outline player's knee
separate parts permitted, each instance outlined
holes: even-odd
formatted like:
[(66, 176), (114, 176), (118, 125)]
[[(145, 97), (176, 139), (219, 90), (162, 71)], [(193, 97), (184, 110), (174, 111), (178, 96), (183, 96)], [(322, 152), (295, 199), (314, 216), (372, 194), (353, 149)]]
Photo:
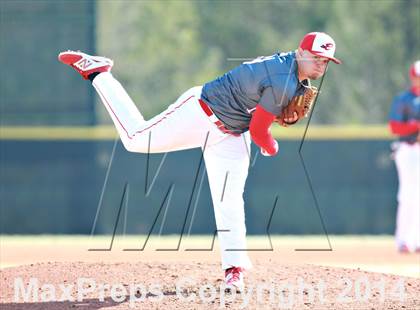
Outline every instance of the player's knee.
[(130, 152), (141, 153), (146, 153), (148, 152), (147, 147), (144, 147), (140, 144), (134, 139), (123, 139), (122, 142), (126, 150)]

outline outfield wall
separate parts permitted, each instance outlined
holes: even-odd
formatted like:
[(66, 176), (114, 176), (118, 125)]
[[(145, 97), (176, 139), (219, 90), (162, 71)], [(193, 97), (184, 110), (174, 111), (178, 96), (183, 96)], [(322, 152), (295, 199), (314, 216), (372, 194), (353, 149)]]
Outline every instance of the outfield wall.
[(96, 119), (94, 89), (87, 83), (81, 83), (79, 75), (71, 74), (69, 69), (58, 61), (57, 56), (61, 51), (69, 49), (78, 49), (94, 54), (96, 47), (96, 6), (95, 1), (39, 0), (35, 1), (25, 0), (23, 1), (0, 1), (0, 97), (1, 125), (57, 125), (64, 124), (77, 126), (86, 125), (95, 125)]
[[(164, 155), (150, 155), (147, 169), (148, 154), (127, 153), (116, 138), (116, 132), (112, 127), (78, 128), (43, 127), (35, 128), (2, 127), (0, 131), (1, 165), (1, 233), (22, 233), (26, 234), (47, 233), (90, 233), (96, 216), (95, 234), (113, 232), (125, 183), (129, 184), (127, 198), (121, 209), (117, 232), (148, 234), (166, 195), (166, 199), (154, 228), (153, 233), (181, 233), (187, 208), (190, 206), (184, 232), (198, 234), (213, 233), (215, 227), (208, 184), (202, 168), (196, 178), (201, 153), (198, 149), (168, 154), (161, 165)], [(270, 232), (285, 234), (320, 234), (324, 232), (317, 205), (328, 233), (372, 234), (393, 233), (396, 203), (397, 177), (389, 146), (392, 140), (388, 135), (384, 126), (372, 126), (364, 129), (353, 127), (314, 127), (309, 129), (301, 151), (316, 197), (316, 203), (312, 195), (298, 152), (304, 127), (284, 130), (278, 128), (274, 129), (280, 146), (280, 153), (275, 158), (256, 157), (257, 149), (254, 144), (251, 151), (251, 167), (245, 193), (247, 224), (249, 234), (265, 234), (276, 197), (277, 202), (270, 225)], [(149, 185), (153, 183), (146, 197), (146, 173)], [(169, 199), (166, 194), (173, 183), (173, 191)], [(339, 132), (345, 138), (338, 139)]]

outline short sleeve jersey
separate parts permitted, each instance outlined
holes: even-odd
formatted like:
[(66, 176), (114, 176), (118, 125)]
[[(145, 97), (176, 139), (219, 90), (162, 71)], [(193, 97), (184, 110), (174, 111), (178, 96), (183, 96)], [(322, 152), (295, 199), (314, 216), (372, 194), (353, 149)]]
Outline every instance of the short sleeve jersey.
[[(407, 90), (396, 96), (391, 106), (389, 117), (390, 121), (407, 122), (414, 120), (420, 121), (420, 96), (416, 96), (413, 92)], [(401, 136), (400, 141), (412, 142), (416, 141), (417, 133), (406, 136)]]
[(249, 62), (245, 62), (227, 73), (204, 85), (202, 92), (201, 99), (206, 102), (221, 122), (229, 129), (237, 133), (248, 131), (252, 113), (258, 103), (267, 111), (275, 115), (280, 115), (284, 107), (287, 106), (293, 96), (302, 94), (308, 82), (307, 79), (299, 83), (297, 72), (297, 65), (295, 52), (289, 52), (287, 53), (278, 53), (271, 56), (261, 57), (255, 59)]

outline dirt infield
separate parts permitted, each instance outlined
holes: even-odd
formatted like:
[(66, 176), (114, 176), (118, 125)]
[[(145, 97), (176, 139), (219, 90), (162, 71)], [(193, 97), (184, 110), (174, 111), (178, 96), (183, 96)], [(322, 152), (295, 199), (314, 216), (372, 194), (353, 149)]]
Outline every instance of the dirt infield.
[[(381, 309), (419, 309), (420, 303), (418, 296), (420, 285), (420, 279), (379, 274), (340, 268), (323, 267), (310, 265), (278, 265), (270, 266), (257, 264), (247, 278), (247, 290), (241, 295), (225, 294), (222, 286), (223, 280), (218, 265), (198, 262), (184, 263), (96, 263), (72, 262), (74, 263), (47, 263), (35, 264), (18, 268), (8, 268), (2, 271), (2, 309), (70, 309), (75, 307), (85, 309), (126, 309), (131, 308), (138, 309), (215, 309), (219, 307), (257, 309), (277, 308), (294, 309)], [(38, 293), (38, 297), (33, 301), (32, 296), (28, 303), (14, 302), (14, 282), (17, 277), (21, 277), (23, 287), (33, 278), (37, 278), (32, 291)], [(69, 295), (73, 298), (66, 297), (64, 302), (56, 301), (61, 298), (62, 293), (61, 284), (71, 288)], [(55, 288), (55, 296), (51, 295), (51, 288), (42, 287), (47, 283)], [(77, 302), (78, 294), (83, 294), (81, 300)], [(274, 290), (270, 301), (270, 289)], [(91, 291), (84, 294), (83, 289)], [(187, 298), (194, 299), (187, 302)], [(50, 302), (48, 298), (55, 300)]]
[[(174, 248), (174, 238), (166, 238), (149, 244), (145, 251), (122, 251), (141, 245), (138, 238), (115, 244), (111, 251), (97, 251), (110, 243), (107, 238), (95, 238), (93, 243), (84, 237), (58, 238), (24, 238), (2, 237), (1, 248), (0, 309), (159, 309), (215, 309), (219, 308), (240, 309), (420, 309), (420, 254), (401, 255), (395, 252), (392, 239), (388, 237), (351, 238), (331, 237), (333, 251), (296, 251), (297, 248), (325, 248), (325, 240), (321, 237), (287, 237), (273, 238), (273, 251), (255, 251), (249, 252), (255, 267), (246, 273), (246, 290), (241, 293), (224, 293), (223, 278), (218, 251), (185, 251), (185, 248), (202, 248), (209, 243), (207, 237), (193, 238), (178, 251), (156, 251), (156, 248)], [(267, 248), (269, 242), (260, 238), (250, 241), (250, 248)], [(94, 247), (96, 251), (88, 251)]]

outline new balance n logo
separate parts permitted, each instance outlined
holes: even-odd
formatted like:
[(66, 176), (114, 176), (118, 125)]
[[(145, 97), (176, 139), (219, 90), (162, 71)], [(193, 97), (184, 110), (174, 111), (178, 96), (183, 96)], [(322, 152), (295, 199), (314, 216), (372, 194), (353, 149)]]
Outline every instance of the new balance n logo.
[(84, 70), (88, 68), (92, 63), (93, 62), (85, 58), (83, 60), (82, 58), (79, 62), (75, 63), (75, 67), (76, 65), (79, 69)]

